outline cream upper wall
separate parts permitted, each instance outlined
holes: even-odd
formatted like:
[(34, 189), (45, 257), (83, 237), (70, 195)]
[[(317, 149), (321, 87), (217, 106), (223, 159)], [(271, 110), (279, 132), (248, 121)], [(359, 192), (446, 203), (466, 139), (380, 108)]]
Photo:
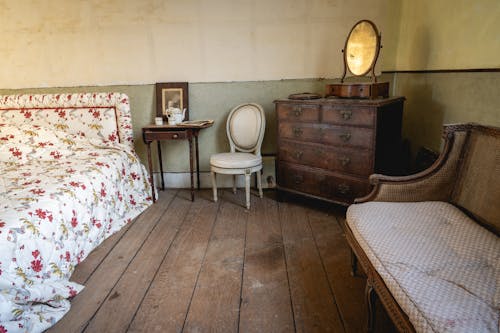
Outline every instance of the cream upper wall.
[(377, 70), (393, 67), (399, 23), (399, 1), (395, 0), (137, 0), (52, 0), (48, 1), (30, 0), (0, 0), (0, 88), (52, 87), (90, 85), (137, 84), (170, 81), (206, 82), (268, 80), (290, 78), (339, 77), (343, 71), (341, 49), (352, 24), (361, 19), (374, 20), (384, 35), (382, 60)]
[(425, 70), (448, 69), (495, 68), (500, 68), (500, 0), (493, 0), (402, 0), (400, 11), (401, 20), (397, 52), (394, 70)]

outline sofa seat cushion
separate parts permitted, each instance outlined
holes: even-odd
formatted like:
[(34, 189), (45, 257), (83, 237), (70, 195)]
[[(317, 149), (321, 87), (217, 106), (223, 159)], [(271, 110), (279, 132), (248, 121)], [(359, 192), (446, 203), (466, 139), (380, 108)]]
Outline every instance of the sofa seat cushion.
[(384, 202), (373, 202), (351, 205), (347, 212), (347, 224), (361, 247), (402, 309), (409, 317), (417, 332), (498, 332), (500, 311), (500, 242), (499, 237), (477, 224), (457, 208), (448, 203), (435, 201), (408, 203)]

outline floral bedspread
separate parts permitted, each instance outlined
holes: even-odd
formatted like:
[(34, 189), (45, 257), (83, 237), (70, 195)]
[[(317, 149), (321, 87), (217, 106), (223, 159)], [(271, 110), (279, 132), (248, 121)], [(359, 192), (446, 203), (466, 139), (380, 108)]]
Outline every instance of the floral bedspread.
[(41, 332), (56, 323), (71, 308), (68, 299), (76, 295), (84, 286), (68, 281), (74, 268), (101, 242), (135, 217), (151, 204), (151, 190), (145, 169), (129, 145), (93, 139), (32, 125), (10, 125), (0, 123), (0, 332)]

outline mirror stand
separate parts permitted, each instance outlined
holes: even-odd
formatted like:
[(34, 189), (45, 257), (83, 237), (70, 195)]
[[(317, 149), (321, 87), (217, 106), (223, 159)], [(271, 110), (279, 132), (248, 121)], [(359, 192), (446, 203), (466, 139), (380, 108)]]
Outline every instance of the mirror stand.
[[(389, 82), (377, 82), (375, 74), (375, 65), (378, 58), (381, 45), (381, 35), (374, 23), (368, 20), (361, 20), (354, 25), (349, 34), (346, 40), (344, 49), (342, 49), (344, 65), (344, 70), (340, 84), (331, 84), (327, 85), (326, 97), (357, 98), (368, 98), (389, 97)], [(344, 81), (348, 70), (354, 76), (364, 76), (370, 73), (372, 78), (371, 82), (363, 82), (345, 83)]]

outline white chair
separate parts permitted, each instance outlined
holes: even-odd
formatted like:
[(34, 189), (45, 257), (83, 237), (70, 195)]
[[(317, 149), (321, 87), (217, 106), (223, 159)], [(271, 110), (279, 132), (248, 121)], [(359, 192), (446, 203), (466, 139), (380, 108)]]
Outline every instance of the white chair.
[(261, 145), (263, 140), (265, 129), (265, 115), (263, 109), (260, 105), (253, 103), (246, 103), (235, 107), (229, 114), (226, 125), (226, 130), (230, 145), (230, 152), (212, 155), (210, 159), (213, 194), (214, 201), (217, 201), (217, 194), (216, 173), (233, 175), (233, 192), (236, 193), (236, 175), (245, 175), (246, 207), (250, 209), (250, 182), (251, 174), (256, 172), (257, 182), (260, 197), (263, 197), (260, 171), (262, 168)]

